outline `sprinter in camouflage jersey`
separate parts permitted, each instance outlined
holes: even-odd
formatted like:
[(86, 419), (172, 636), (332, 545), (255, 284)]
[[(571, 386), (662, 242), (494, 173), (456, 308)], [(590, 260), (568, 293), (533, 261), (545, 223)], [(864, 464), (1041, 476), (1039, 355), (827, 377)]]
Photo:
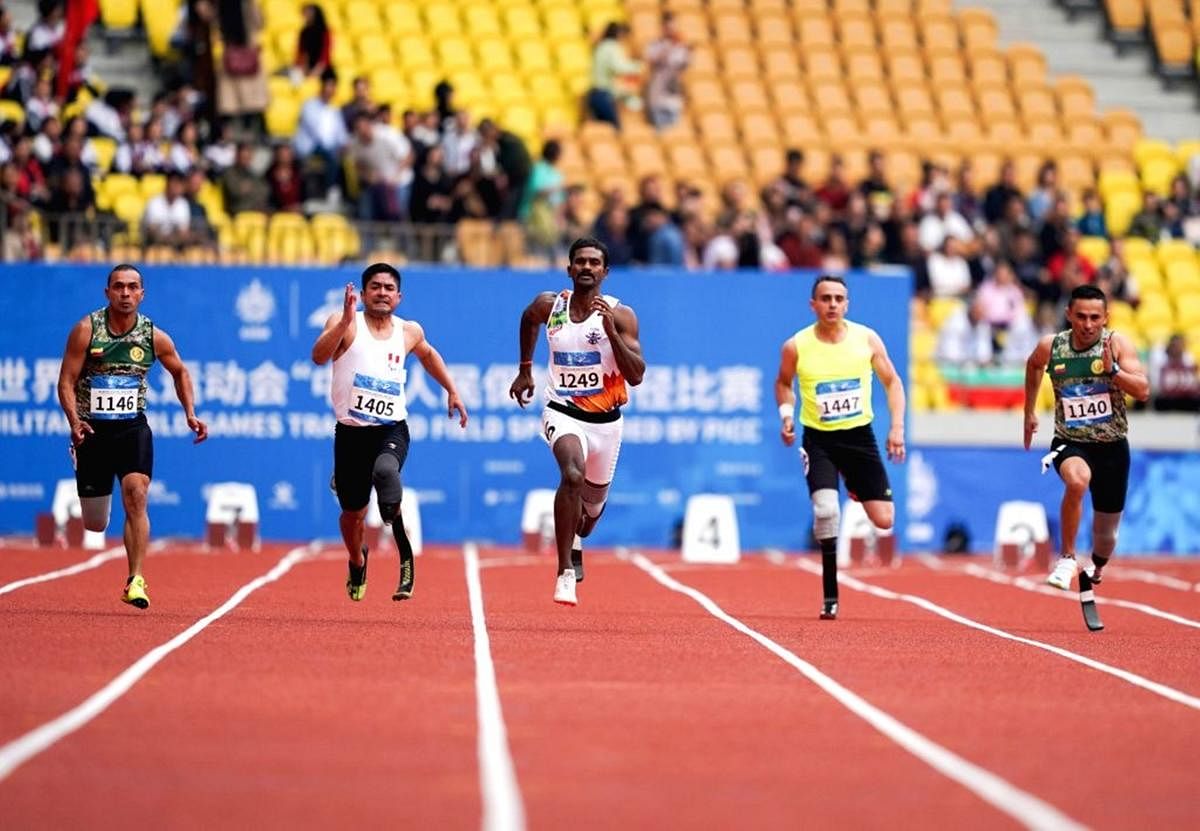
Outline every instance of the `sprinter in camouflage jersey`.
[(1043, 337), (1027, 360), (1024, 417), (1024, 446), (1028, 450), (1038, 426), (1036, 402), (1044, 373), (1049, 371), (1055, 399), (1055, 434), (1050, 451), (1043, 459), (1043, 473), (1053, 464), (1066, 487), (1060, 510), (1061, 556), (1046, 583), (1067, 591), (1078, 569), (1074, 553), (1084, 491), (1091, 492), (1094, 514), (1091, 582), (1100, 584), (1103, 570), (1115, 548), (1118, 528), (1126, 497), (1130, 462), (1125, 401), (1126, 394), (1143, 401), (1149, 397), (1149, 383), (1132, 344), (1123, 336), (1107, 329), (1108, 312), (1105, 294), (1095, 286), (1085, 285), (1073, 289), (1067, 308), (1068, 330)]
[(152, 434), (145, 417), (147, 371), (157, 359), (173, 377), (176, 393), (198, 444), (207, 437), (207, 426), (195, 416), (192, 380), (170, 337), (137, 310), (145, 294), (142, 276), (134, 266), (121, 264), (109, 273), (105, 292), (109, 305), (84, 317), (70, 331), (57, 383), (59, 400), (70, 427), (77, 486), (85, 529), (103, 532), (109, 523), (114, 476), (120, 483), (125, 519), (124, 534), (129, 572), (121, 600), (144, 610), (149, 604), (142, 568), (149, 539), (147, 497), (153, 466)]

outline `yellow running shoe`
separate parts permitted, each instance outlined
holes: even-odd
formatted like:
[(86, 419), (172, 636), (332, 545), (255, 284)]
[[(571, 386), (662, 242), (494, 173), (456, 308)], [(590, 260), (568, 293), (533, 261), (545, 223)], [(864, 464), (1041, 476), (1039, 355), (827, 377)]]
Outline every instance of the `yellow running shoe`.
[(365, 595), (366, 585), (367, 560), (369, 552), (366, 546), (362, 546), (363, 563), (361, 567), (354, 566), (352, 563), (348, 564), (348, 578), (346, 582), (346, 587), (349, 598), (353, 601), (361, 601)]
[(150, 604), (146, 590), (147, 586), (142, 575), (136, 575), (128, 579), (122, 598), (123, 603), (130, 604), (140, 609), (147, 609)]

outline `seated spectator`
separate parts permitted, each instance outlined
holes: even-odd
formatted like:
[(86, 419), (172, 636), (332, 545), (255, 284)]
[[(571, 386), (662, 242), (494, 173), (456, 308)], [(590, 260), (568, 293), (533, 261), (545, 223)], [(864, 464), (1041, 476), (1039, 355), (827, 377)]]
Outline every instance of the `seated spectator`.
[(1016, 183), (1016, 171), (1015, 164), (1010, 160), (1005, 160), (1001, 166), (1000, 179), (992, 186), (985, 193), (982, 209), (984, 221), (990, 224), (995, 223), (1001, 219), (1010, 200), (1015, 197), (1024, 201), (1022, 194)]
[(1027, 201), (1028, 214), (1034, 223), (1042, 221), (1059, 193), (1057, 164), (1052, 160), (1046, 160), (1040, 167), (1037, 175), (1035, 188), (1031, 193)]
[(842, 219), (850, 199), (850, 188), (844, 176), (845, 165), (841, 156), (835, 153), (831, 159), (829, 174), (825, 182), (818, 187), (815, 193), (816, 199), (828, 206), (834, 220)]
[(789, 205), (795, 205), (807, 211), (814, 199), (810, 188), (803, 176), (803, 170), (805, 159), (802, 149), (790, 148), (785, 152), (785, 169), (772, 184), (782, 189)]
[(51, 77), (43, 76), (35, 82), (32, 94), (25, 104), (26, 127), (31, 132), (35, 133), (39, 131), (47, 118), (59, 115), (59, 106), (53, 95)]
[(449, 222), (453, 205), (452, 191), (454, 182), (445, 172), (443, 164), (443, 153), (440, 144), (427, 148), (415, 167), (409, 204), (409, 217), (414, 224), (444, 224)]
[(928, 277), (932, 297), (966, 297), (972, 287), (970, 267), (962, 253), (962, 242), (954, 235), (945, 235), (939, 249), (929, 254), (927, 259)]
[(38, 18), (26, 34), (25, 45), (25, 59), (34, 64), (46, 55), (52, 55), (64, 36), (65, 32), (64, 5), (60, 0), (38, 0)]
[(40, 132), (33, 137), (33, 154), (44, 167), (60, 151), (63, 132), (63, 125), (59, 118), (51, 116), (46, 119)]
[(57, 186), (53, 189), (47, 209), (48, 235), (50, 241), (59, 245), (67, 252), (81, 243), (90, 242), (94, 239), (94, 230), (88, 226), (95, 210), (94, 194), (85, 171), (78, 166), (66, 167), (57, 179)]
[(786, 210), (784, 231), (775, 239), (776, 246), (780, 247), (792, 268), (819, 268), (824, 256), (818, 237), (819, 230), (814, 219), (798, 206), (792, 206)]
[(204, 156), (199, 146), (198, 129), (195, 121), (189, 121), (182, 124), (176, 134), (175, 140), (171, 144), (167, 153), (166, 166), (168, 170), (173, 170), (186, 175), (194, 169), (204, 170)]
[(991, 329), (980, 317), (980, 309), (976, 304), (964, 303), (946, 317), (938, 331), (935, 357), (939, 363), (952, 366), (966, 365), (981, 366), (992, 364), (994, 351)]
[(849, 251), (844, 233), (835, 227), (830, 229), (826, 237), (826, 244), (820, 268), (824, 272), (838, 274), (843, 273), (850, 268)]
[(332, 39), (323, 9), (314, 2), (302, 6), (303, 25), (298, 35), (297, 48), (294, 65), (299, 77), (320, 77), (331, 65)]
[(1151, 382), (1154, 409), (1160, 411), (1200, 412), (1200, 372), (1192, 355), (1187, 351), (1185, 337), (1176, 333), (1169, 340), (1165, 348), (1157, 350), (1152, 357)]
[(13, 66), (19, 62), (21, 57), (19, 48), (21, 43), (20, 34), (13, 25), (11, 12), (5, 6), (0, 6), (0, 66)]
[(129, 140), (118, 145), (113, 162), (113, 170), (138, 177), (148, 173), (160, 173), (166, 170), (166, 159), (162, 151), (161, 134), (161, 122), (152, 120), (145, 125), (131, 124), (128, 135)]
[(444, 166), (447, 173), (454, 178), (464, 175), (470, 169), (472, 152), (479, 143), (479, 135), (471, 124), (470, 115), (466, 110), (459, 109), (443, 126), (441, 141), (443, 149)]
[(407, 140), (397, 131), (391, 131), (376, 123), (371, 113), (362, 112), (355, 117), (353, 135), (346, 151), (358, 177), (359, 193), (358, 218), (370, 221), (398, 221), (406, 216), (413, 179), (411, 149)]
[(1083, 205), (1083, 212), (1076, 222), (1076, 227), (1082, 235), (1096, 237), (1108, 237), (1105, 215), (1102, 202), (1097, 192), (1093, 188), (1089, 188), (1084, 191), (1082, 199)]
[(270, 190), (270, 207), (276, 211), (299, 212), (304, 198), (302, 177), (299, 164), (295, 157), (294, 150), (290, 144), (280, 144), (275, 146), (271, 163), (267, 171), (266, 177)]
[(223, 195), (226, 212), (232, 217), (243, 211), (267, 212), (270, 208), (271, 188), (267, 180), (256, 174), (252, 167), (254, 152), (254, 146), (247, 142), (241, 142), (237, 147), (234, 164), (221, 175), (219, 180)]
[[(119, 142), (125, 140), (137, 98), (131, 90), (114, 88), (109, 90), (103, 97), (91, 101), (83, 112), (86, 122), (91, 131)], [(71, 128), (68, 123), (68, 133)]]
[(628, 265), (633, 262), (631, 240), (629, 234), (629, 210), (624, 204), (610, 201), (597, 217), (593, 231), (593, 235), (608, 247), (610, 266)]
[(185, 196), (188, 203), (190, 214), (190, 236), (192, 244), (214, 245), (216, 241), (215, 231), (209, 219), (207, 211), (201, 200), (201, 195), (208, 182), (203, 171), (198, 168), (194, 168), (186, 174)]
[(967, 242), (973, 239), (974, 233), (964, 217), (953, 209), (953, 196), (948, 192), (941, 192), (936, 195), (934, 202), (934, 210), (923, 217), (919, 224), (918, 233), (921, 246), (926, 252), (935, 252), (943, 247), (944, 240), (948, 237), (952, 237), (961, 242)]
[(962, 216), (973, 229), (979, 230), (986, 224), (983, 219), (982, 203), (978, 194), (974, 179), (974, 169), (969, 159), (963, 159), (958, 168), (956, 187), (953, 198), (953, 209)]
[(237, 146), (233, 138), (231, 125), (227, 121), (219, 127), (217, 136), (209, 141), (202, 151), (203, 165), (211, 177), (216, 178), (234, 164), (236, 158)]
[(165, 245), (180, 248), (192, 243), (194, 239), (192, 209), (185, 192), (185, 178), (181, 173), (174, 171), (167, 174), (165, 190), (147, 201), (142, 219), (143, 237), (148, 245)]
[(11, 162), (17, 172), (16, 195), (34, 205), (45, 205), (50, 197), (43, 168), (33, 153), (33, 142), (27, 135), (18, 138), (12, 149)]
[(523, 140), (512, 132), (500, 128), (490, 119), (483, 119), (478, 126), (481, 146), (491, 150), (502, 175), (496, 180), (501, 192), (500, 219), (514, 219), (522, 202), (525, 190), (532, 171), (533, 162)]
[(12, 216), (7, 229), (3, 236), (2, 248), (0, 254), (4, 262), (29, 262), (41, 260), (43, 253), (40, 237), (31, 225), (29, 215), (22, 213)]
[(374, 114), (377, 105), (372, 101), (370, 93), (370, 79), (363, 74), (355, 77), (352, 83), (352, 90), (351, 99), (342, 108), (343, 119), (348, 131), (353, 132), (355, 118), (360, 113)]
[(52, 193), (61, 189), (64, 178), (68, 172), (75, 171), (80, 175), (82, 198), (89, 206), (94, 204), (94, 191), (91, 181), (90, 167), (83, 161), (84, 139), (77, 135), (72, 135), (65, 138), (59, 153), (52, 159), (45, 169), (47, 184)]
[(691, 60), (691, 48), (683, 40), (673, 14), (667, 10), (662, 17), (662, 36), (648, 45), (643, 58), (649, 68), (645, 94), (648, 119), (659, 131), (673, 126), (680, 118), (684, 105), (682, 77)]
[(1001, 260), (996, 263), (991, 275), (983, 280), (976, 291), (973, 302), (978, 320), (989, 327), (995, 351), (1000, 352), (1003, 348), (1009, 332), (1016, 329), (1032, 328), (1024, 293), (1009, 262)]
[(685, 266), (685, 250), (686, 244), (682, 231), (675, 225), (666, 209), (661, 206), (648, 206), (642, 217), (642, 229), (648, 236), (648, 247), (647, 264), (681, 267)]
[(1109, 259), (1101, 264), (1096, 273), (1096, 283), (1105, 293), (1109, 299), (1126, 302), (1136, 307), (1140, 299), (1139, 290), (1136, 280), (1127, 268), (1124, 255), (1124, 239), (1114, 239), (1111, 243)]
[(590, 235), (594, 220), (588, 213), (585, 200), (588, 188), (581, 184), (573, 184), (566, 188), (562, 214), (562, 229), (557, 248), (557, 256), (565, 257), (570, 245), (578, 238)]
[(1140, 237), (1156, 243), (1162, 238), (1164, 227), (1163, 219), (1158, 195), (1152, 191), (1146, 190), (1143, 197), (1143, 207), (1132, 219), (1126, 236)]

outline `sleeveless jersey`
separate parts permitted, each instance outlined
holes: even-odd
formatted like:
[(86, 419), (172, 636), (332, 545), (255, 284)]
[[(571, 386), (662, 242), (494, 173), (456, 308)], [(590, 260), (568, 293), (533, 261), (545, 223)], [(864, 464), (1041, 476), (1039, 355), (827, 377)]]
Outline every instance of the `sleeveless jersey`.
[[(546, 332), (550, 353), (545, 400), (573, 406), (591, 412), (609, 412), (627, 403), (628, 394), (625, 380), (616, 363), (611, 345), (600, 315), (593, 313), (580, 323), (571, 322), (569, 308), (572, 290), (563, 290), (557, 297), (546, 324)], [(614, 309), (620, 304), (617, 298), (605, 294), (604, 299)]]
[(364, 312), (356, 313), (356, 334), (351, 346), (333, 362), (331, 396), (336, 419), (339, 423), (355, 426), (390, 425), (406, 419), (407, 411), (404, 383), (406, 379), (404, 321), (394, 316), (392, 336), (384, 340), (376, 339), (367, 327)]
[(844, 321), (847, 328), (844, 339), (837, 344), (821, 341), (816, 334), (816, 323), (801, 330), (792, 337), (797, 353), (796, 371), (801, 403), (799, 420), (803, 426), (825, 431), (842, 430), (869, 424), (872, 420), (872, 353), (868, 338), (870, 330), (866, 327), (849, 321)]
[(1103, 372), (1103, 345), (1110, 333), (1105, 328), (1096, 343), (1084, 351), (1075, 351), (1072, 346), (1070, 329), (1056, 334), (1052, 343), (1048, 369), (1055, 397), (1055, 436), (1063, 439), (1085, 442), (1110, 442), (1125, 438), (1127, 431), (1125, 396)]
[(145, 411), (147, 386), (146, 377), (155, 359), (153, 340), (154, 334), (152, 321), (139, 313), (131, 330), (121, 335), (114, 335), (108, 327), (108, 308), (103, 308), (90, 313), (92, 332), (81, 373), (76, 385), (76, 414), (84, 420), (115, 421), (134, 418)]

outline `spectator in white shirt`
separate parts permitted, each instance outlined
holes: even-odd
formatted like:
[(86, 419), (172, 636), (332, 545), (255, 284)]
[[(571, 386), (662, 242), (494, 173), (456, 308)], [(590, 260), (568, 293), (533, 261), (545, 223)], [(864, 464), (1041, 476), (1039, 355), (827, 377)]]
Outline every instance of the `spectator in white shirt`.
[(447, 174), (455, 179), (468, 172), (471, 166), (472, 152), (479, 143), (479, 134), (471, 124), (469, 115), (464, 109), (455, 112), (454, 118), (447, 122), (442, 138), (444, 165)]
[(412, 178), (410, 145), (395, 132), (375, 122), (371, 114), (361, 111), (355, 116), (353, 137), (346, 151), (353, 162), (360, 186), (359, 205), (359, 218), (372, 221), (397, 221), (405, 216)]
[(335, 197), (341, 170), (341, 153), (349, 138), (341, 111), (332, 102), (337, 90), (337, 76), (335, 70), (327, 69), (321, 75), (321, 87), (318, 95), (305, 101), (302, 107), (294, 141), (294, 146), (298, 156), (303, 160), (311, 156), (319, 158), (324, 163), (324, 184), (329, 197)]
[(941, 246), (927, 257), (927, 267), (931, 291), (934, 297), (966, 297), (971, 287), (971, 278), (969, 266), (961, 252), (962, 243), (955, 236), (946, 236), (943, 240)]
[(918, 237), (921, 247), (927, 252), (934, 252), (941, 248), (944, 239), (949, 236), (964, 242), (972, 241), (974, 234), (967, 220), (953, 208), (953, 196), (948, 192), (939, 192), (935, 198), (935, 209), (921, 220), (918, 229)]
[(167, 176), (165, 190), (147, 201), (142, 221), (145, 241), (151, 245), (165, 245), (181, 247), (191, 243), (193, 238), (191, 206), (185, 194), (185, 177), (177, 172), (169, 172)]

